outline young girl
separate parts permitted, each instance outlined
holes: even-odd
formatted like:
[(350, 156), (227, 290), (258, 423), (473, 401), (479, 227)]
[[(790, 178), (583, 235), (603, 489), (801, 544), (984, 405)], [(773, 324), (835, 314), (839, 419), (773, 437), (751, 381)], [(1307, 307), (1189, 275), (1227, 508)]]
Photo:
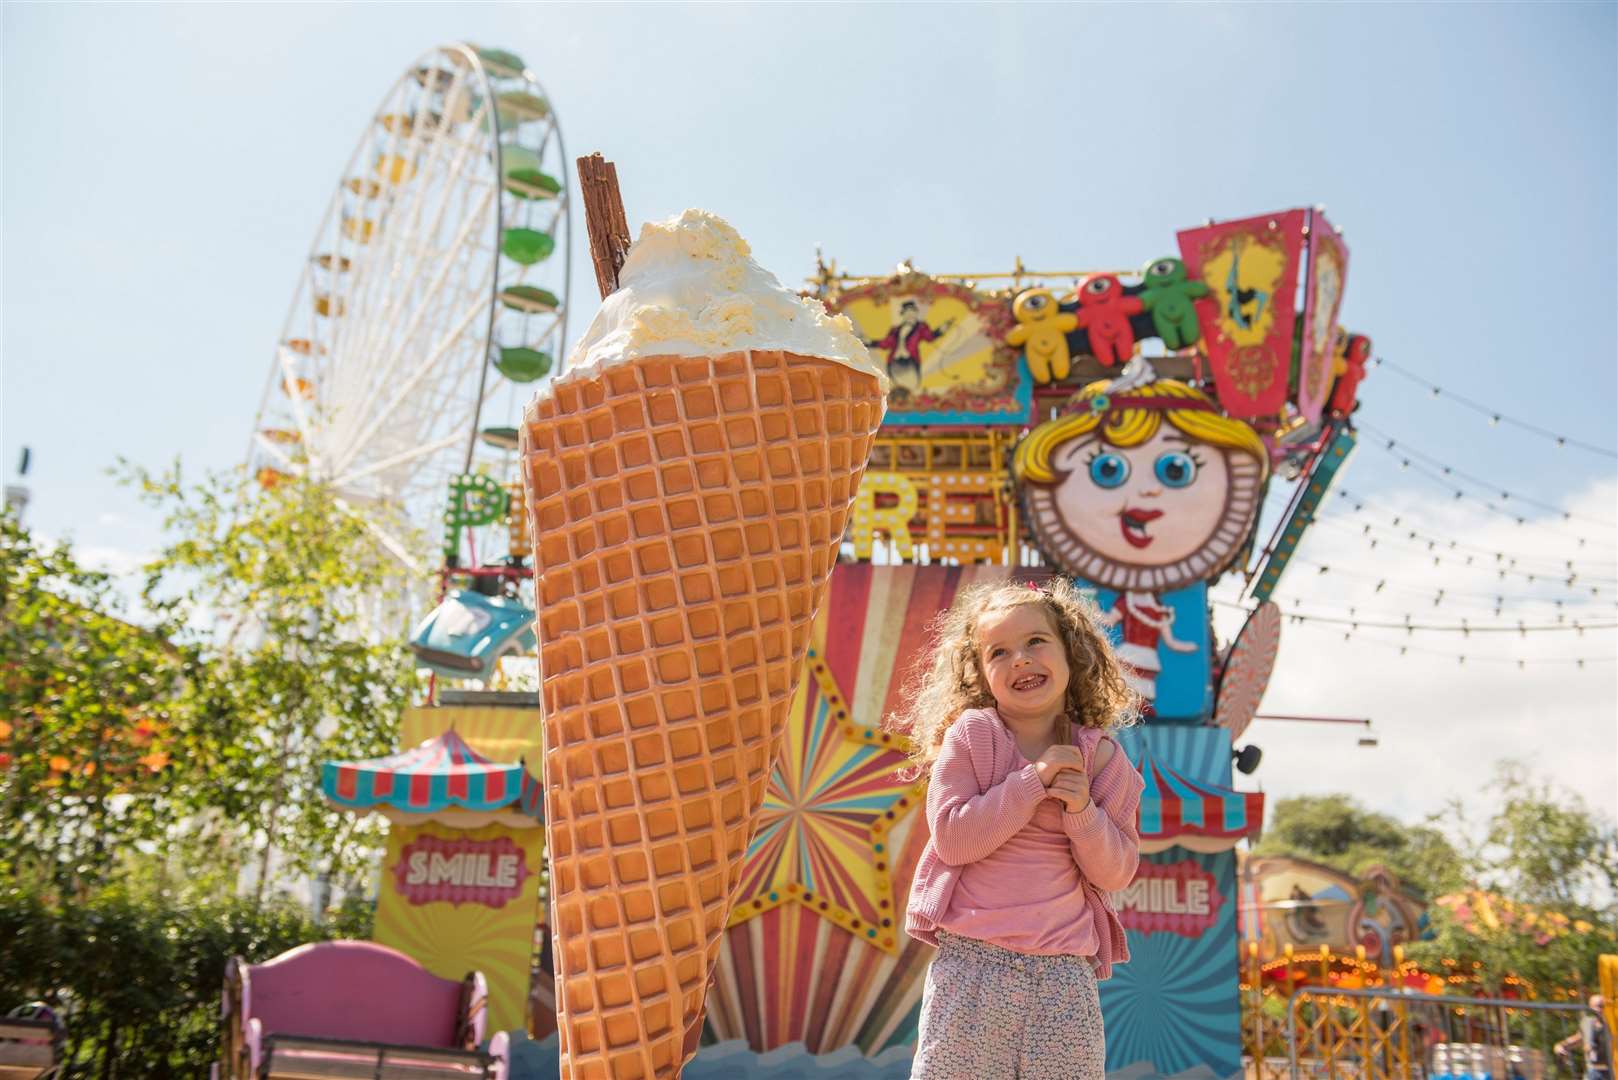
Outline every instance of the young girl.
[(911, 732), (915, 765), (931, 774), (926, 809), (931, 836), (918, 864), (908, 904), (907, 931), (938, 948), (926, 979), (912, 1080), (1102, 1080), (1106, 1051), (1096, 984), (1128, 957), (1124, 933), (1107, 895), (1130, 884), (1138, 862), (1136, 815), (1143, 780), (1106, 733), (1133, 720), (1138, 703), (1099, 624), (1095, 608), (1063, 579), (1038, 588), (1008, 583), (967, 590), (942, 620), (937, 653), (895, 726)]

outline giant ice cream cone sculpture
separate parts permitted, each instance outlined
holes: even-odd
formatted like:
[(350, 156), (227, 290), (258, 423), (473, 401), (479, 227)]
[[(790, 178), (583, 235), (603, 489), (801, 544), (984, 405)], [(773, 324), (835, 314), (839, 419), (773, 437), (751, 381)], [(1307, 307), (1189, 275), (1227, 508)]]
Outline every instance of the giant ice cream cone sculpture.
[(534, 540), (558, 1014), (564, 1076), (580, 1079), (676, 1076), (695, 1050), (705, 994), (811, 631), (884, 406), (885, 382), (846, 322), (787, 291), (752, 261), (745, 241), (716, 216), (690, 210), (677, 219), (645, 227), (618, 275), (620, 283), (571, 357), (570, 369), (528, 407), (522, 431), (523, 468)]

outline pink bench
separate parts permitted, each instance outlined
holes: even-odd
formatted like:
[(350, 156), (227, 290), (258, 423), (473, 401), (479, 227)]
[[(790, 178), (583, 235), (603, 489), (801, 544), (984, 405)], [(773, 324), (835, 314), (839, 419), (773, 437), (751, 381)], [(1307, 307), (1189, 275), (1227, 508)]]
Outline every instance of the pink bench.
[(49, 1075), (54, 1076), (58, 1061), (62, 1030), (53, 1020), (7, 1017), (0, 1020), (0, 1080), (42, 1080)]
[(222, 1016), (222, 1060), (214, 1069), (214, 1080), (274, 1080), (278, 1078), (395, 1077), (416, 1080), (463, 1077), (504, 1080), (508, 1065), (506, 1035), (494, 1035), (487, 1054), (476, 1050), (484, 1037), (487, 988), (482, 974), (473, 971), (460, 981), (437, 977), (398, 951), (371, 942), (337, 941), (303, 945), (262, 964), (250, 965), (236, 957), (227, 965)]

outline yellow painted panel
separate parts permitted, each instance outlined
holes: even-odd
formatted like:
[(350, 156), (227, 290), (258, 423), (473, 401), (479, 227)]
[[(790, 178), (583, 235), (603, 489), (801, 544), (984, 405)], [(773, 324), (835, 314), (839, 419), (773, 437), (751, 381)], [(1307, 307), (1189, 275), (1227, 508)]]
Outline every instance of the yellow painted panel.
[(437, 706), (433, 707), (413, 707), (406, 710), (401, 720), (400, 743), (403, 747), (415, 747), (452, 729), (478, 753), (498, 762), (526, 761), (529, 773), (537, 779), (543, 779), (541, 714), (538, 708), (475, 706)]
[[(538, 878), (544, 859), (542, 830), (515, 830), (498, 824), (465, 832), (429, 822), (419, 826), (396, 826), (390, 829), (375, 920), (374, 940), (408, 954), (437, 976), (459, 980), (474, 969), (483, 972), (489, 987), (489, 1032), (525, 1029), (530, 963), (538, 911)], [(496, 907), (474, 898), (463, 898), (458, 904), (439, 899), (419, 904), (400, 892), (395, 875), (409, 845), (425, 837), (447, 842), (507, 840), (521, 850), (527, 874), (521, 878), (521, 895)]]

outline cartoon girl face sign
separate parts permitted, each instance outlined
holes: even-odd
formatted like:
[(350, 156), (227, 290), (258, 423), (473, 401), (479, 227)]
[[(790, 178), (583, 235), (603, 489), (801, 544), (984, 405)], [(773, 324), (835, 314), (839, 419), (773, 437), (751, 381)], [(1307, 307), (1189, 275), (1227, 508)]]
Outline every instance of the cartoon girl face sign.
[(1136, 357), (1116, 380), (1093, 383), (1081, 392), (1079, 409), (1036, 428), (1018, 447), (1013, 466), (1025, 496), (1030, 526), (1046, 554), (1064, 571), (1119, 594), (1107, 621), (1122, 626), (1121, 656), (1140, 674), (1136, 689), (1153, 697), (1158, 647), (1185, 652), (1193, 647), (1174, 636), (1172, 611), (1158, 596), (1215, 577), (1232, 563), (1253, 525), (1268, 464), (1267, 450), (1252, 427), (1221, 415), (1210, 398), (1183, 382), (1157, 379), (1145, 361)]
[(1147, 567), (1168, 567), (1185, 561), (1207, 546), (1224, 520), (1231, 470), (1224, 453), (1216, 452), (1166, 424), (1146, 441), (1135, 447), (1112, 446), (1098, 433), (1065, 442), (1052, 456), (1052, 467), (1065, 473), (1054, 491), (1054, 509), (1079, 543), (1114, 563)]

